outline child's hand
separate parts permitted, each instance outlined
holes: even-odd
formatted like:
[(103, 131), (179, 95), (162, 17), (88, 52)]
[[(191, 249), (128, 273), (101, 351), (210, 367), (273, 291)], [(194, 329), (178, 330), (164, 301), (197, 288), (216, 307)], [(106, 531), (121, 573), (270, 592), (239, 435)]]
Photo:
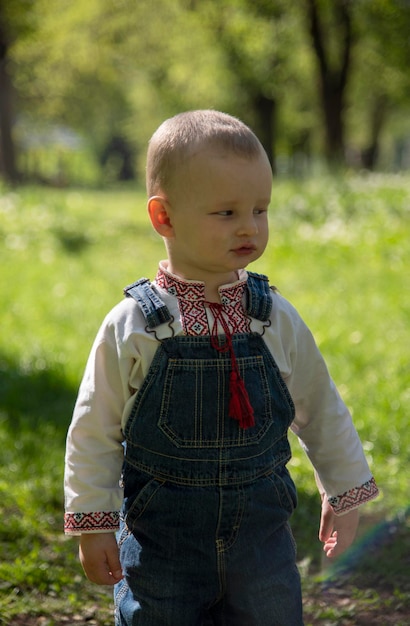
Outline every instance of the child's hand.
[(336, 516), (333, 511), (328, 501), (326, 496), (322, 496), (322, 510), (319, 534), (319, 538), (324, 544), (323, 549), (328, 558), (334, 558), (340, 555), (353, 543), (357, 530), (359, 519), (359, 514), (357, 509), (351, 511), (341, 516)]
[(114, 533), (101, 533), (91, 534), (83, 533), (80, 539), (79, 553), (80, 561), (86, 575), (92, 582), (102, 585), (113, 585), (121, 580), (123, 576), (119, 559), (119, 551)]

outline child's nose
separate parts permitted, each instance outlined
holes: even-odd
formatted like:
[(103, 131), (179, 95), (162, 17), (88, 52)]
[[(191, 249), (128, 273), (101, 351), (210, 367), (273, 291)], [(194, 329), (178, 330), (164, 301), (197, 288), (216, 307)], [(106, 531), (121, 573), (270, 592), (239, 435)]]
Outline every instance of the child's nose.
[(255, 236), (258, 232), (258, 228), (257, 221), (254, 215), (250, 215), (242, 218), (239, 224), (237, 229), (238, 235), (243, 236)]

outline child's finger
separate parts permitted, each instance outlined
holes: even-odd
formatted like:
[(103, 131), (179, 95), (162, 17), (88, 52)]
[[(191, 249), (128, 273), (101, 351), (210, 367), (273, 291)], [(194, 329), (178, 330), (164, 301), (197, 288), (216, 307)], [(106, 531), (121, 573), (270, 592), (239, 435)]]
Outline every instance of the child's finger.
[(118, 582), (123, 578), (123, 574), (121, 566), (118, 555), (118, 550), (114, 550), (107, 554), (107, 562), (110, 576), (112, 577), (113, 581), (111, 584), (114, 584)]

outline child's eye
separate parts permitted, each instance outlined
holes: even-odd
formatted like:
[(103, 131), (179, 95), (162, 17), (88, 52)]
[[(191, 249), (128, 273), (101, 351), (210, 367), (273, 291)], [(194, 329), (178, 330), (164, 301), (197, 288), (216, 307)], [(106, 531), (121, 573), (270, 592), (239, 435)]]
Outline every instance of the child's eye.
[(261, 215), (267, 213), (267, 209), (265, 208), (255, 208), (253, 212), (257, 215)]
[(219, 211), (218, 210), (217, 215), (224, 216), (230, 216), (234, 213), (233, 212), (232, 210), (222, 210), (224, 211)]

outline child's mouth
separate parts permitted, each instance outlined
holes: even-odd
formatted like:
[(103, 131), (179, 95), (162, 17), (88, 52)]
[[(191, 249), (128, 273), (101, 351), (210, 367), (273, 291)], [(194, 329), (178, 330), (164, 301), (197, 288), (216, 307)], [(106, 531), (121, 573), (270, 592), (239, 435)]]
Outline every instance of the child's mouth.
[(247, 246), (241, 246), (233, 250), (235, 254), (242, 256), (244, 256), (249, 255), (256, 251), (256, 247), (254, 246), (251, 245)]

